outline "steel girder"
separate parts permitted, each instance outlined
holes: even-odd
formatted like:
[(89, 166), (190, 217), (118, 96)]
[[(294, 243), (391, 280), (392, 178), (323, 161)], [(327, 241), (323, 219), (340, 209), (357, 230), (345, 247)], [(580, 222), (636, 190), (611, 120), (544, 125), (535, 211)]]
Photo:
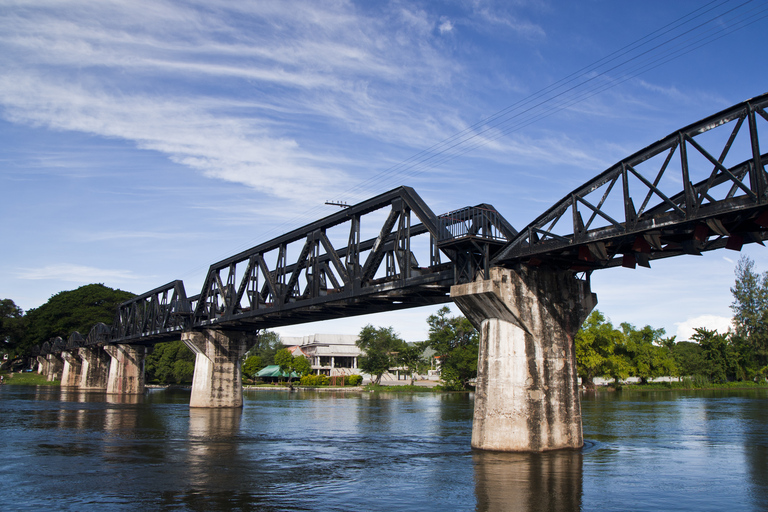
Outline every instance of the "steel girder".
[(110, 343), (154, 343), (168, 339), (178, 338), (180, 332), (191, 327), (192, 302), (187, 297), (182, 280), (176, 280), (134, 298), (119, 305), (111, 331)]
[(694, 254), (722, 247), (740, 249), (743, 243), (762, 242), (768, 223), (768, 181), (765, 170), (766, 155), (760, 152), (760, 130), (768, 137), (767, 115), (768, 93), (734, 106), (675, 132), (616, 164), (566, 196), (525, 228), (494, 256), (492, 263), (501, 266), (524, 264), (535, 266), (544, 265), (582, 271), (622, 265), (632, 268), (636, 265), (649, 266), (649, 260), (685, 254)]
[[(251, 329), (272, 327), (445, 302), (449, 301), (449, 288), (453, 281), (453, 269), (450, 263), (441, 264), (435, 242), (439, 229), (436, 216), (410, 187), (401, 187), (356, 205), (212, 265), (209, 270), (192, 317), (193, 328), (218, 327)], [(429, 265), (421, 268), (411, 248), (412, 241), (421, 235), (429, 237)], [(362, 241), (361, 225), (368, 225), (370, 218), (379, 236)], [(333, 229), (336, 235), (336, 247), (328, 232)], [(338, 248), (340, 235), (345, 246)], [(295, 249), (290, 256), (289, 246)]]
[[(91, 329), (84, 342), (83, 346), (87, 347), (98, 346), (102, 346), (108, 343), (112, 337), (112, 329), (104, 323), (99, 322)], [(119, 315), (119, 308), (116, 316)]]
[(40, 355), (55, 354), (59, 354), (66, 349), (66, 342), (60, 337), (55, 337), (43, 343), (40, 349)]
[(71, 333), (66, 343), (65, 348), (66, 351), (73, 351), (79, 348), (84, 346), (85, 342), (84, 338), (82, 336), (79, 332), (75, 331)]

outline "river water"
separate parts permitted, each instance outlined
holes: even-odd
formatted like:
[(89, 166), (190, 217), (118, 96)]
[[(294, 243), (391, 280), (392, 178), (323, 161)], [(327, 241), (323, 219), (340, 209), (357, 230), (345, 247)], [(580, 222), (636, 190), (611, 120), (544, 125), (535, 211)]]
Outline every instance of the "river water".
[(768, 510), (768, 390), (701, 392), (593, 393), (582, 396), (585, 449), (541, 454), (506, 454), (471, 451), (472, 395), (462, 394), (390, 394), (323, 392), (245, 391), (242, 411), (189, 409), (189, 390), (153, 390), (135, 400), (113, 400), (100, 393), (70, 392), (56, 388), (4, 386), (0, 389), (0, 510), (142, 511), (146, 510), (247, 511), (310, 510), (339, 511), (485, 511), (657, 510), (714, 511)]

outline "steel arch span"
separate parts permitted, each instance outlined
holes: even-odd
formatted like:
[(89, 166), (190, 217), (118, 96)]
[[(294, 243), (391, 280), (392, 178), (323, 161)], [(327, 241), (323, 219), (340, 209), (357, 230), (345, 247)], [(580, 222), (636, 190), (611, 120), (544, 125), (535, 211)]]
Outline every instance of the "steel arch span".
[(649, 267), (649, 260), (687, 254), (695, 254), (723, 247), (739, 250), (744, 243), (762, 243), (768, 224), (768, 182), (764, 165), (768, 157), (760, 151), (761, 133), (764, 148), (768, 134), (768, 93), (726, 109), (675, 132), (619, 162), (570, 193), (523, 229), (493, 258), (492, 263), (501, 266), (521, 264), (588, 271), (621, 265), (633, 268), (637, 265)]

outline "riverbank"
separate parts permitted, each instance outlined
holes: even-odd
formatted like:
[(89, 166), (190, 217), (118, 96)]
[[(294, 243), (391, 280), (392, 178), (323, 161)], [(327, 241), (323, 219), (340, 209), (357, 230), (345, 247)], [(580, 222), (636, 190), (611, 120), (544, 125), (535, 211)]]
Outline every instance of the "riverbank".
[(584, 392), (593, 392), (597, 391), (608, 392), (625, 391), (632, 392), (655, 391), (682, 391), (731, 390), (754, 389), (768, 389), (768, 382), (757, 383), (750, 381), (739, 381), (720, 383), (698, 382), (692, 379), (684, 379), (680, 381), (654, 382), (645, 384), (635, 383), (601, 386), (589, 389), (583, 389)]
[(292, 389), (287, 386), (271, 385), (249, 385), (243, 386), (243, 391), (274, 391), (278, 390), (289, 391), (293, 390), (302, 391), (313, 391), (372, 392), (407, 393), (420, 393), (443, 392), (439, 386), (426, 387), (428, 386), (409, 385), (403, 384), (404, 385), (385, 386), (368, 384), (364, 386), (300, 386), (302, 385), (294, 386)]
[(56, 380), (52, 381), (48, 381), (46, 377), (35, 372), (26, 372), (22, 373), (3, 373), (3, 384), (10, 385), (30, 385), (53, 386), (60, 386), (60, 381)]

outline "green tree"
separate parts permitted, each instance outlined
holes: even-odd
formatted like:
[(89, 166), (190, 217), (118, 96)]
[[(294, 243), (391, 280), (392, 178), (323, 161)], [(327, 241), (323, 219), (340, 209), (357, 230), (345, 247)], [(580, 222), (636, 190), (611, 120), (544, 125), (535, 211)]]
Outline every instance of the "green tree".
[(275, 364), (279, 365), (281, 373), (288, 375), (288, 383), (290, 387), (294, 369), (295, 359), (290, 350), (284, 348), (279, 350), (278, 350), (274, 357)]
[(359, 366), (361, 370), (375, 377), (373, 383), (378, 385), (383, 374), (396, 364), (394, 356), (398, 352), (403, 349), (406, 344), (394, 331), (392, 327), (384, 328), (375, 328), (369, 324), (362, 329), (356, 343), (359, 348), (366, 353), (359, 358)]
[(252, 348), (248, 351), (247, 356), (260, 356), (263, 367), (276, 364), (274, 358), (276, 353), (284, 347), (277, 332), (265, 330), (260, 332), (257, 338), (257, 341)]
[(734, 300), (730, 307), (734, 313), (733, 322), (734, 329), (733, 336), (733, 346), (739, 349), (739, 355), (745, 372), (757, 372), (759, 368), (768, 365), (768, 273), (758, 274), (755, 270), (753, 261), (747, 257), (740, 257), (735, 270), (736, 278), (734, 286), (731, 290)]
[(676, 342), (671, 349), (678, 371), (678, 375), (683, 376), (688, 376), (707, 375), (707, 364), (700, 344), (688, 341)]
[(262, 364), (261, 356), (256, 355), (249, 356), (243, 361), (242, 370), (243, 375), (249, 378), (253, 378), (253, 376), (266, 366)]
[(191, 382), (194, 370), (195, 355), (180, 339), (172, 342), (165, 342), (156, 344), (151, 353), (145, 357), (145, 377), (147, 381), (160, 384), (167, 384)]
[(0, 302), (0, 353), (8, 352), (14, 357), (17, 348), (22, 341), (26, 330), (26, 320), (24, 317), (23, 310), (15, 304), (13, 300), (9, 299), (2, 299)]
[(705, 328), (695, 328), (695, 334), (690, 337), (701, 346), (702, 351), (706, 365), (706, 375), (712, 382), (719, 383), (723, 383), (733, 379), (735, 376), (734, 351), (729, 347), (728, 336), (725, 334), (720, 334), (715, 330), (709, 330)]
[(179, 360), (174, 361), (172, 374), (174, 379), (176, 383), (184, 383), (191, 382), (193, 378), (195, 365), (194, 363), (186, 360)]
[(424, 347), (424, 343), (418, 343), (414, 344), (406, 344), (402, 347), (401, 347), (396, 356), (396, 361), (397, 365), (406, 369), (411, 376), (411, 385), (414, 385), (414, 376), (424, 361), (423, 357)]
[(631, 373), (640, 378), (641, 383), (645, 384), (651, 379), (663, 376), (677, 375), (677, 369), (668, 343), (663, 337), (665, 333), (665, 329), (654, 329), (648, 325), (639, 330), (627, 322), (621, 324), (621, 328), (624, 335), (624, 347), (630, 358)]
[(588, 317), (584, 324), (575, 337), (575, 353), (577, 365), (577, 373), (581, 377), (583, 385), (590, 387), (594, 386), (594, 378), (611, 374), (611, 370), (620, 360), (614, 358), (615, 347), (623, 342), (623, 333), (613, 326), (600, 311), (594, 310)]
[(134, 297), (132, 293), (113, 289), (100, 284), (89, 284), (71, 291), (64, 291), (54, 295), (44, 304), (38, 308), (29, 310), (26, 314), (27, 328), (22, 342), (19, 347), (22, 351), (27, 351), (37, 344), (41, 344), (53, 337), (60, 336), (65, 339), (73, 332), (78, 330), (84, 337), (96, 323), (102, 322), (108, 325), (112, 324), (119, 304)]
[(451, 317), (449, 307), (441, 307), (436, 314), (428, 316), (429, 333), (428, 344), (437, 354), (440, 360), (441, 377), (447, 389), (460, 390), (468, 389), (469, 381), (477, 376), (477, 365), (479, 345), (479, 337), (477, 331), (465, 317), (461, 316)]
[(292, 363), (292, 370), (299, 374), (300, 376), (304, 376), (308, 375), (312, 373), (312, 368), (310, 362), (305, 356), (301, 355), (302, 356), (295, 356)]

